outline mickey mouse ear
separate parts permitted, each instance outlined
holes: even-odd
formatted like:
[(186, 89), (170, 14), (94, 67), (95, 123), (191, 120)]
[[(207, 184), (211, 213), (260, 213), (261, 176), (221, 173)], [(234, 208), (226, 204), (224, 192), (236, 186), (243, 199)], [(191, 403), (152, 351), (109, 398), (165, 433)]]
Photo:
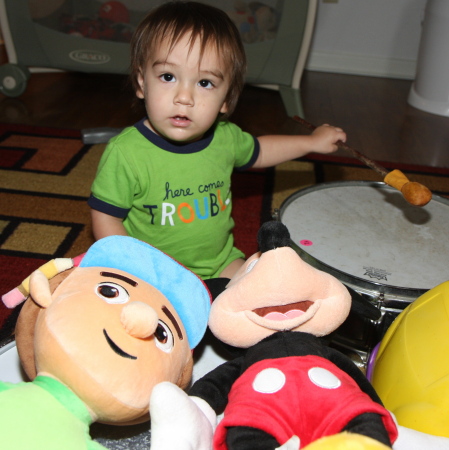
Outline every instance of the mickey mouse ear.
[(277, 248), (290, 246), (290, 234), (287, 227), (279, 221), (274, 220), (263, 223), (258, 232), (257, 238), (259, 249), (262, 253)]

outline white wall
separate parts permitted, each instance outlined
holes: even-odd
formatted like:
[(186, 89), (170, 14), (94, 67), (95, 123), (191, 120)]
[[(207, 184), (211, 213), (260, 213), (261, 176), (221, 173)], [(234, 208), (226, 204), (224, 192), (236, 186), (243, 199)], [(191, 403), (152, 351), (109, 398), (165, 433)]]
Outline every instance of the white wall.
[(322, 0), (318, 0), (318, 10), (315, 30), (306, 68), (311, 70), (410, 79), (414, 78), (423, 18), (426, 0), (339, 0), (335, 3), (328, 3)]

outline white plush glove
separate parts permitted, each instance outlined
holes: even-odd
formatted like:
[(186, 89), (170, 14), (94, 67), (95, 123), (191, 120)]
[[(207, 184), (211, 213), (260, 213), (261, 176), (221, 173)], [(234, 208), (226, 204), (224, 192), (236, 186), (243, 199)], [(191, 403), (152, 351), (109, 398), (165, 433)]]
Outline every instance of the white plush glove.
[(216, 415), (210, 406), (202, 399), (188, 396), (184, 391), (177, 386), (169, 382), (161, 382), (153, 388), (150, 400), (151, 438), (151, 450), (211, 450), (214, 430), (216, 421)]
[(284, 444), (274, 450), (299, 450), (300, 448), (300, 440), (298, 436), (294, 435), (287, 441)]
[(193, 396), (189, 396), (189, 399), (194, 403), (195, 403), (198, 408), (204, 415), (208, 420), (212, 428), (212, 432), (214, 433), (217, 423), (217, 416), (215, 412), (208, 403), (204, 400), (198, 397)]
[(398, 437), (393, 446), (393, 450), (449, 450), (449, 438), (431, 435), (399, 425), (395, 416), (391, 411), (390, 413), (398, 428)]
[(398, 425), (398, 437), (393, 446), (393, 450), (449, 450), (449, 438), (431, 435), (415, 430)]

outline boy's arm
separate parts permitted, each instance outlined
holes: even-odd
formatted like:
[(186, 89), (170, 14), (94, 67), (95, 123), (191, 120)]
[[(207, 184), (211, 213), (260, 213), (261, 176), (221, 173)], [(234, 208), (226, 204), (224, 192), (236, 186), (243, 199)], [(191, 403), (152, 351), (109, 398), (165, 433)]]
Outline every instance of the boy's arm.
[(94, 209), (91, 209), (92, 228), (95, 241), (105, 237), (113, 235), (120, 235), (127, 236), (128, 234), (123, 224), (122, 219), (104, 213)]
[(336, 142), (340, 140), (346, 142), (346, 134), (342, 129), (335, 127), (326, 124), (316, 128), (312, 134), (308, 135), (269, 135), (258, 137), (260, 145), (260, 152), (255, 164), (251, 167), (258, 168), (269, 167), (301, 157), (311, 152), (321, 153), (324, 154), (334, 152), (338, 148)]

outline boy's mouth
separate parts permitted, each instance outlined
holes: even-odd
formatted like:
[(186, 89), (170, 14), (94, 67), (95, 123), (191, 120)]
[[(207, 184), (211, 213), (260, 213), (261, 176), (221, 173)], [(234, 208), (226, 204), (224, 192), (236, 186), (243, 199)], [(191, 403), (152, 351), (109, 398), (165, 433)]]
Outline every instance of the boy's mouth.
[(187, 116), (177, 115), (171, 117), (171, 121), (174, 126), (183, 127), (183, 126), (187, 126), (191, 121)]

